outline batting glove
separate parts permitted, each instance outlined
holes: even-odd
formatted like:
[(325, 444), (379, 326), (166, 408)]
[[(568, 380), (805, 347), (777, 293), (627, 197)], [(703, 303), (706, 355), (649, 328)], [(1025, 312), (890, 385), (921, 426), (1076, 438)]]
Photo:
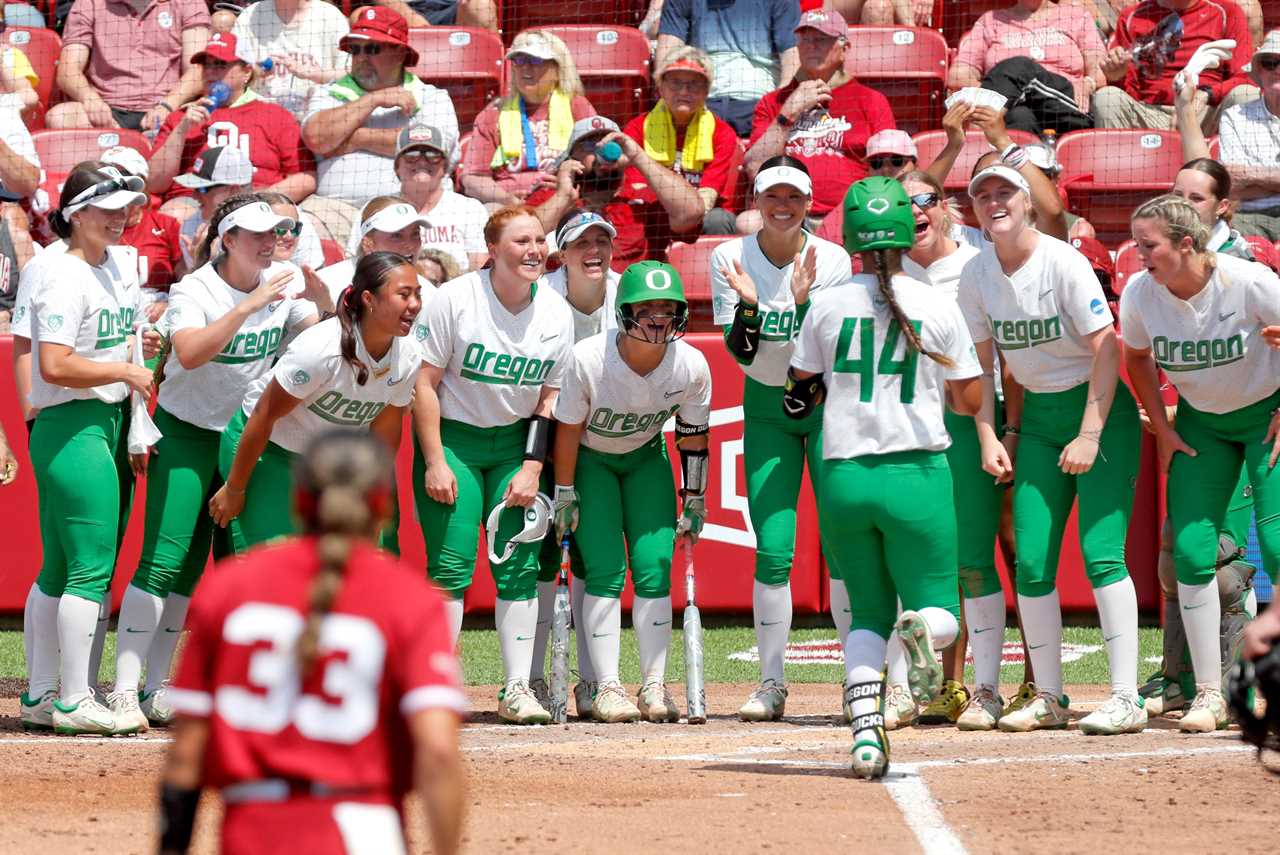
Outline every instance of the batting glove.
[(1175, 75), (1174, 84), (1179, 91), (1187, 87), (1194, 88), (1199, 87), (1199, 76), (1203, 71), (1216, 68), (1231, 58), (1237, 43), (1231, 39), (1222, 39), (1209, 42), (1200, 46), (1192, 55), (1183, 69)]
[(554, 518), (558, 538), (563, 539), (566, 533), (576, 530), (579, 520), (579, 500), (575, 489), (571, 486), (556, 485), (554, 491), (553, 506)]
[(704, 496), (696, 494), (689, 494), (684, 497), (682, 513), (676, 524), (676, 538), (687, 536), (691, 542), (696, 543), (705, 524), (706, 514), (705, 500)]

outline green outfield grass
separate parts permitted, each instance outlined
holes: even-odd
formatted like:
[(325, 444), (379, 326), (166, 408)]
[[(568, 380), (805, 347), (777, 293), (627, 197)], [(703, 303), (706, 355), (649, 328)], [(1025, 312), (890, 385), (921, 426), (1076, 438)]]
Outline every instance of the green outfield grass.
[[(730, 660), (730, 654), (749, 651), (756, 643), (751, 627), (715, 627), (704, 630), (706, 681), (714, 683), (749, 683), (759, 678), (756, 662)], [(463, 632), (462, 648), (466, 682), (475, 685), (490, 685), (502, 682), (502, 670), (495, 630), (469, 629)], [(1064, 630), (1064, 643), (1097, 650), (1085, 653), (1077, 661), (1064, 663), (1064, 680), (1070, 684), (1104, 684), (1108, 682), (1106, 657), (1099, 629), (1088, 627), (1069, 627)], [(0, 677), (20, 678), (25, 676), (21, 632), (4, 630), (0, 635)], [(842, 669), (834, 664), (789, 664), (787, 668), (788, 681), (800, 683), (838, 683), (842, 678)], [(1160, 630), (1144, 627), (1140, 632), (1139, 678), (1143, 681), (1156, 667), (1144, 660), (1160, 655)], [(639, 683), (638, 653), (633, 632), (625, 631), (623, 636), (621, 670), (623, 682)], [(683, 681), (683, 638), (678, 628), (674, 634), (668, 665), (668, 678), (674, 682)], [(792, 634), (792, 642), (835, 640), (834, 629), (796, 629)], [(114, 678), (115, 632), (108, 638), (101, 679), (108, 682)], [(1006, 666), (1002, 669), (1002, 683), (1017, 683), (1021, 677), (1021, 665)], [(1005, 643), (1018, 642), (1017, 630), (1007, 630)], [(972, 682), (972, 669), (968, 669), (967, 678)]]

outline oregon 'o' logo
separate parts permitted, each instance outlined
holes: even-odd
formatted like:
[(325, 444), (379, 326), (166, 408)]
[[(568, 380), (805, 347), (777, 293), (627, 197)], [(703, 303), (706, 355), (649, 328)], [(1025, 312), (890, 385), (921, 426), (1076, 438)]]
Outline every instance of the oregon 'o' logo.
[(660, 268), (656, 268), (647, 272), (644, 280), (647, 287), (652, 290), (669, 290), (672, 286), (671, 274), (666, 269)]

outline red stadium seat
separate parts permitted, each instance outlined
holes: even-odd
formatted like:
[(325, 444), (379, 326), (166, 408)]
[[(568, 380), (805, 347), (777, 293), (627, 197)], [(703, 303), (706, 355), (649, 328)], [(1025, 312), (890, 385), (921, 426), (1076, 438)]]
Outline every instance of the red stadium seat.
[(339, 263), (346, 258), (345, 252), (339, 243), (330, 239), (321, 239), (321, 246), (323, 254), (324, 265), (328, 266)]
[(19, 27), (6, 27), (0, 34), (0, 46), (17, 48), (27, 57), (39, 79), (36, 90), (40, 99), (41, 113), (49, 107), (55, 91), (57, 65), (61, 47), (61, 39), (52, 29), (35, 29)]
[[(949, 193), (967, 194), (967, 187), (974, 165), (980, 157), (994, 150), (980, 130), (968, 130), (965, 145), (948, 174), (944, 182), (944, 189)], [(918, 134), (913, 137), (918, 150), (918, 165), (924, 169), (935, 160), (946, 144), (946, 132), (942, 130), (933, 130)], [(1034, 135), (1024, 131), (1010, 130), (1010, 136), (1014, 141), (1024, 145), (1038, 141)]]
[(1214, 136), (1208, 139), (1208, 145), (1209, 157), (1216, 160), (1220, 160), (1221, 144), (1218, 136)]
[(411, 69), (427, 82), (448, 90), (458, 117), (460, 128), (464, 133), (471, 128), (476, 115), (501, 91), (505, 50), (498, 36), (488, 30), (462, 27), (435, 27), (427, 29), (410, 29), (409, 42), (419, 52), (419, 63)]
[(1256, 262), (1264, 264), (1276, 272), (1280, 267), (1280, 259), (1272, 242), (1266, 238), (1258, 235), (1245, 236)]
[(921, 28), (868, 26), (854, 26), (849, 28), (850, 43), (844, 67), (860, 82), (882, 92), (889, 99), (898, 127), (912, 133), (938, 127), (941, 123), (947, 70), (947, 45), (938, 31)]
[(698, 331), (714, 331), (710, 269), (710, 256), (715, 247), (735, 237), (731, 235), (700, 236), (694, 243), (673, 241), (667, 251), (667, 260), (680, 274), (690, 306), (690, 328)]
[(621, 26), (566, 25), (540, 28), (561, 38), (565, 43), (576, 65), (588, 97), (598, 114), (611, 118), (621, 126), (647, 109), (650, 102), (650, 46), (647, 38), (634, 28)]
[(1116, 253), (1115, 263), (1116, 273), (1113, 285), (1113, 290), (1117, 296), (1121, 295), (1125, 286), (1131, 278), (1145, 269), (1139, 258), (1135, 244), (1131, 239), (1121, 244)]
[(1122, 240), (1130, 233), (1129, 224), (1131, 214), (1139, 204), (1170, 188), (1183, 161), (1180, 139), (1177, 132), (1121, 129), (1079, 131), (1066, 134), (1057, 143), (1057, 157), (1062, 169), (1061, 186), (1066, 189), (1072, 211), (1090, 221), (1102, 241)]
[(649, 4), (644, 0), (578, 0), (563, 4), (538, 0), (506, 0), (501, 18), (503, 32), (514, 35), (524, 30), (591, 21), (606, 25), (636, 27), (641, 21)]
[(79, 162), (98, 158), (103, 150), (120, 145), (134, 148), (146, 157), (150, 156), (150, 146), (147, 140), (140, 132), (123, 129), (108, 130), (96, 129), (37, 130), (32, 136), (43, 169), (49, 175), (65, 176)]

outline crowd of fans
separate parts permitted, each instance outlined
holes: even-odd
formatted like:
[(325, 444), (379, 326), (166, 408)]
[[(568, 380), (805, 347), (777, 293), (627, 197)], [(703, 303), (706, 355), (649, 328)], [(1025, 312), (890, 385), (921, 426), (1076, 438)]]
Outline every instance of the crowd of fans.
[(654, 46), (652, 110), (636, 116), (602, 116), (592, 104), (569, 47), (549, 29), (508, 34), (506, 90), (475, 116), (458, 116), (448, 89), (425, 74), (409, 28), (458, 24), (496, 31), (500, 12), (494, 0), (387, 0), (345, 11), (323, 0), (175, 0), (147, 5), (75, 0), (50, 17), (22, 3), (2, 6), (10, 27), (52, 25), (61, 31), (53, 104), (40, 104), (40, 78), (16, 38), (0, 39), (0, 323), (7, 324), (20, 269), (53, 238), (44, 223), (58, 179), (44, 172), (30, 130), (80, 128), (139, 131), (149, 140), (144, 153), (127, 146), (87, 153), (143, 180), (153, 203), (130, 223), (126, 242), (136, 247), (158, 310), (168, 286), (191, 269), (210, 214), (224, 198), (247, 189), (268, 193), (283, 216), (302, 214), (298, 231), (281, 238), (277, 256), (316, 268), (354, 258), (369, 235), (370, 203), (390, 198), (412, 206), (424, 223), (424, 266), (433, 279), (485, 264), (482, 228), (489, 211), (517, 202), (533, 206), (549, 232), (575, 207), (594, 208), (617, 229), (612, 268), (663, 255), (671, 241), (756, 231), (762, 224), (743, 188), (765, 160), (784, 153), (802, 161), (814, 177), (810, 229), (838, 235), (838, 203), (849, 184), (871, 174), (900, 176), (920, 168), (942, 182), (974, 130), (1005, 155), (1017, 130), (1045, 136), (1049, 143), (1018, 148), (1044, 179), (1033, 181), (1041, 227), (1070, 238), (1095, 237), (1091, 224), (1066, 211), (1052, 139), (1088, 127), (1178, 130), (1187, 161), (1209, 158), (1217, 134), (1222, 175), (1207, 192), (1222, 208), (1214, 216), (1244, 236), (1280, 237), (1280, 31), (1263, 38), (1257, 0), (1152, 0), (1124, 6), (1101, 0), (1021, 0), (982, 15), (960, 41), (946, 74), (949, 91), (982, 86), (1006, 97), (1004, 110), (960, 101), (942, 116), (948, 145), (925, 164), (887, 96), (855, 79), (849, 64), (849, 24), (933, 25), (934, 3), (920, 0), (837, 0), (804, 12), (798, 0), (652, 1), (641, 25)]

